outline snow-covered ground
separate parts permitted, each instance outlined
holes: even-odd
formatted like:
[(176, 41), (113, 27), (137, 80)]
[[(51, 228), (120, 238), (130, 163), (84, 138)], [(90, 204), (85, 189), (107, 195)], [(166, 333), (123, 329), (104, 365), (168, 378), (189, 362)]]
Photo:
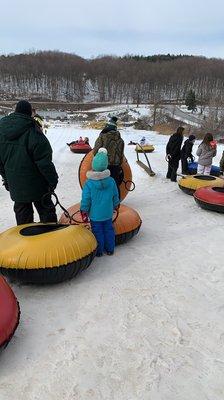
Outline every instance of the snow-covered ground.
[[(122, 130), (122, 135), (126, 142), (138, 139), (144, 134), (157, 150), (148, 156), (156, 176), (152, 179), (136, 164), (134, 147), (126, 145), (126, 154), (132, 167), (136, 190), (127, 197), (125, 203), (139, 211), (143, 221), (140, 233), (126, 245), (118, 247), (113, 257), (96, 258), (89, 269), (73, 280), (56, 286), (40, 287), (13, 284), (13, 288), (20, 302), (22, 314), (20, 324), (13, 339), (7, 349), (0, 355), (0, 400), (200, 400), (224, 400), (224, 296), (223, 247), (224, 235), (223, 228), (224, 216), (201, 210), (190, 196), (185, 195), (176, 184), (165, 179), (167, 165), (164, 159), (165, 145), (168, 137), (151, 132), (135, 131)], [(71, 153), (65, 143), (81, 135), (89, 137), (92, 145), (98, 132), (91, 130), (83, 130), (66, 125), (48, 130), (48, 135), (54, 150), (54, 159), (60, 178), (57, 194), (66, 207), (79, 201), (81, 192), (78, 184), (77, 171), (82, 156)], [(8, 193), (1, 188), (1, 231), (15, 224), (14, 217)], [(219, 147), (216, 165), (224, 146)]]
[(138, 118), (146, 116), (149, 117), (151, 116), (153, 107), (152, 105), (141, 105), (137, 106), (136, 104), (130, 104), (118, 105), (114, 104), (116, 105), (105, 106), (103, 107), (95, 108), (88, 110), (88, 113), (96, 113), (98, 114), (96, 118), (100, 120), (100, 119), (104, 119), (114, 115), (119, 117), (122, 113), (126, 113), (127, 114), (135, 120), (139, 119)]
[(150, 105), (142, 104), (138, 106), (135, 104), (126, 104), (122, 105), (118, 104), (112, 104), (114, 105), (110, 105), (102, 107), (94, 108), (87, 111), (90, 113), (104, 113), (108, 114), (110, 112), (115, 112), (119, 113), (131, 110), (138, 114), (142, 116), (148, 115), (149, 114), (149, 110), (151, 110), (152, 106)]

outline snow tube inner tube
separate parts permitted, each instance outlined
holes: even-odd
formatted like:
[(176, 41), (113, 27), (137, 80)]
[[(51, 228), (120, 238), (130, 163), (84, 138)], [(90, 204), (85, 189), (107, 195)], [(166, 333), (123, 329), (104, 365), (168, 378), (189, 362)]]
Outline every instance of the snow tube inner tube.
[[(188, 165), (188, 169), (190, 173), (191, 174), (193, 175), (197, 173), (197, 171), (198, 163), (196, 162), (189, 162)], [(217, 166), (212, 165), (211, 172), (209, 173), (213, 176), (220, 176), (220, 168)]]
[(136, 152), (141, 153), (145, 152), (146, 153), (150, 153), (154, 151), (155, 149), (156, 148), (152, 145), (147, 145), (139, 146), (137, 143), (135, 150)]
[(92, 149), (90, 145), (89, 144), (81, 143), (76, 143), (78, 144), (73, 144), (69, 145), (70, 149), (73, 153), (84, 154), (85, 154), (89, 153)]
[(215, 211), (220, 213), (224, 213), (224, 187), (208, 187), (204, 188), (200, 188), (196, 190), (194, 194), (194, 198), (198, 205), (202, 208), (208, 210)]
[[(123, 162), (121, 167), (122, 169), (122, 173), (123, 177), (122, 181), (120, 185), (120, 192), (121, 200), (122, 200), (127, 196), (128, 192), (133, 190), (132, 174), (131, 169), (128, 162), (124, 156)], [(87, 171), (91, 170), (91, 166), (93, 157), (93, 152), (89, 152), (83, 159), (80, 164), (78, 173), (79, 175), (79, 181), (81, 188), (82, 188), (86, 180), (86, 175)]]
[(16, 298), (12, 290), (2, 276), (0, 276), (0, 349), (5, 348), (11, 339), (19, 323), (20, 313), (19, 303), (18, 303)]
[[(133, 209), (125, 205), (121, 204), (119, 210), (118, 215), (114, 217), (114, 226), (116, 238), (116, 244), (122, 244), (126, 242), (130, 239), (137, 234), (141, 226), (142, 221), (138, 213)], [(70, 222), (73, 224), (77, 223), (81, 223), (82, 221), (81, 215), (79, 211), (80, 204), (76, 204), (68, 209), (69, 214), (74, 216), (74, 221)], [(68, 224), (70, 223), (67, 217), (63, 213), (59, 221), (64, 224)]]
[(193, 194), (198, 188), (205, 187), (214, 187), (212, 186), (223, 187), (224, 185), (224, 180), (220, 178), (209, 175), (195, 175), (193, 176), (187, 176), (183, 178), (180, 179), (178, 183), (181, 190), (183, 190), (186, 194), (193, 195)]
[(0, 271), (2, 274), (26, 283), (41, 284), (58, 283), (70, 279), (89, 266), (95, 255), (97, 244), (94, 236), (89, 230), (82, 226), (71, 226), (59, 224), (27, 224), (14, 227), (0, 234)]

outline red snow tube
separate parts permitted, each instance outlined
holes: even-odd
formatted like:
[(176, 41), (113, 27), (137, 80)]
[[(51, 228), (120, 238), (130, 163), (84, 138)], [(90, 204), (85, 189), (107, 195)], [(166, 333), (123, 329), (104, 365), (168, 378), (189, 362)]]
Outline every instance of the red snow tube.
[(194, 194), (194, 198), (201, 208), (222, 213), (224, 213), (224, 187), (206, 187), (202, 188), (198, 188)]
[(69, 145), (70, 149), (73, 153), (85, 154), (89, 153), (92, 149), (90, 145), (85, 143), (80, 142), (80, 143), (73, 144)]
[(12, 290), (9, 286), (4, 278), (0, 276), (0, 347), (6, 347), (13, 335), (17, 327), (19, 322), (20, 312), (19, 305), (15, 296)]

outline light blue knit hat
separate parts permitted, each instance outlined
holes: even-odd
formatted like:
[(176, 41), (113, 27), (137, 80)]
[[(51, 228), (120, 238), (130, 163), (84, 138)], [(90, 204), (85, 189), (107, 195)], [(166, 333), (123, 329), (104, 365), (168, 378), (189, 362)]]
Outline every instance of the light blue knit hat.
[(108, 165), (108, 159), (107, 150), (104, 148), (100, 148), (97, 153), (94, 157), (92, 163), (92, 168), (94, 171), (101, 172), (107, 169)]

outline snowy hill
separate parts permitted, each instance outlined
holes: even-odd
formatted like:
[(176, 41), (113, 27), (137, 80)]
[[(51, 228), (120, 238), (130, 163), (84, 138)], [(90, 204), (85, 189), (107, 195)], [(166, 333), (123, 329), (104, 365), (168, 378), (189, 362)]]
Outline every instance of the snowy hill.
[[(164, 158), (167, 138), (154, 132), (135, 131), (124, 129), (121, 134), (126, 143), (143, 135), (156, 147), (156, 151), (148, 156), (156, 176), (152, 179), (137, 165), (134, 147), (126, 146), (125, 153), (130, 163), (137, 189), (128, 195), (125, 203), (139, 211), (143, 221), (140, 233), (128, 243), (117, 248), (114, 256), (95, 259), (90, 268), (76, 279), (56, 286), (40, 287), (12, 284), (21, 306), (21, 322), (14, 338), (6, 350), (1, 354), (0, 381), (0, 400), (7, 400), (177, 400), (223, 400), (224, 351), (223, 346), (224, 329), (223, 314), (223, 255), (220, 250), (224, 244), (223, 215), (202, 211), (190, 196), (185, 195), (176, 184), (165, 179), (167, 165)], [(78, 184), (77, 173), (82, 155), (71, 154), (66, 143), (80, 136), (89, 136), (92, 146), (99, 132), (61, 124), (60, 128), (51, 126), (47, 135), (53, 147), (55, 164), (59, 174), (59, 184), (56, 191), (63, 205), (67, 207), (79, 201), (81, 192)], [(1, 186), (1, 232), (15, 224), (11, 201), (7, 192)], [(220, 144), (215, 162), (217, 164), (224, 148)]]

